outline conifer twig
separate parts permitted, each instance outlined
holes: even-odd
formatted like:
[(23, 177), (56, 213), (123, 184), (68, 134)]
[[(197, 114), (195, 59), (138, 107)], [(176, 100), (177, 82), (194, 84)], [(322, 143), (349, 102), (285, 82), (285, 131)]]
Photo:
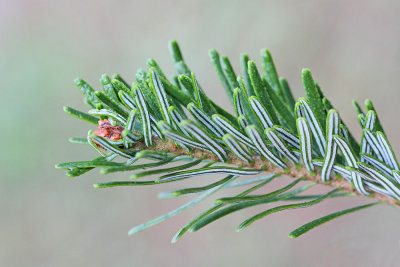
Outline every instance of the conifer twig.
[[(242, 222), (237, 229), (239, 231), (270, 214), (291, 209), (309, 207), (331, 198), (354, 196), (367, 196), (375, 202), (366, 205), (344, 209), (322, 217), (300, 227), (291, 233), (290, 237), (295, 238), (324, 223), (347, 214), (381, 203), (400, 207), (400, 167), (371, 101), (366, 99), (366, 114), (357, 102), (353, 102), (362, 130), (361, 143), (354, 137), (340, 117), (339, 113), (326, 97), (308, 69), (303, 69), (302, 76), (306, 97), (295, 101), (286, 80), (279, 76), (269, 50), (261, 50), (263, 73), (260, 73), (255, 63), (244, 53), (241, 58), (243, 77), (237, 76), (228, 58), (220, 55), (214, 50), (210, 50), (211, 61), (234, 108), (235, 115), (229, 113), (209, 98), (184, 60), (178, 45), (175, 41), (170, 41), (170, 51), (177, 74), (170, 82), (154, 59), (147, 60), (148, 71), (139, 70), (131, 87), (118, 73), (111, 78), (105, 74), (99, 79), (104, 91), (96, 91), (82, 79), (76, 79), (75, 83), (85, 97), (85, 103), (92, 109), (87, 113), (68, 107), (63, 109), (74, 117), (100, 126), (94, 133), (90, 129), (86, 138), (69, 138), (72, 143), (89, 145), (101, 155), (91, 161), (79, 161), (57, 164), (56, 168), (67, 169), (68, 177), (77, 177), (95, 168), (101, 168), (101, 174), (134, 171), (129, 180), (94, 184), (96, 188), (152, 185), (175, 182), (203, 175), (225, 176), (205, 186), (182, 188), (161, 194), (161, 198), (203, 194), (186, 204), (162, 216), (131, 229), (130, 234), (136, 233), (171, 217), (189, 208), (220, 190), (257, 183), (235, 196), (228, 196), (215, 200), (215, 204), (189, 222), (173, 237), (172, 242), (176, 242), (185, 232), (197, 230), (231, 213), (250, 207), (283, 201), (294, 201), (295, 203), (276, 206), (253, 216)], [(251, 194), (279, 176), (298, 178), (293, 182), (267, 194), (257, 195)], [(301, 195), (315, 184), (321, 184), (334, 188), (329, 193), (322, 195)], [(117, 157), (123, 158), (124, 162), (114, 162)], [(239, 177), (245, 177), (242, 181), (232, 182)], [(251, 178), (246, 177), (266, 174), (270, 175)], [(142, 180), (155, 175), (159, 178)], [(301, 181), (306, 182), (303, 186), (296, 185)]]

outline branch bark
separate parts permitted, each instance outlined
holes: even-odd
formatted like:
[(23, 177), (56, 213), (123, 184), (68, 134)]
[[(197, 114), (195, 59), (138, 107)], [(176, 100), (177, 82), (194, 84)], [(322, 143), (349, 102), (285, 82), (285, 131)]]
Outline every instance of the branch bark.
[[(264, 169), (265, 172), (278, 173), (295, 178), (299, 178), (304, 177), (306, 180), (316, 182), (319, 184), (335, 188), (340, 188), (345, 191), (354, 193), (360, 196), (369, 198), (381, 202), (400, 207), (400, 202), (387, 196), (374, 192), (368, 197), (361, 194), (349, 183), (345, 179), (337, 180), (332, 176), (330, 181), (326, 183), (323, 182), (320, 177), (320, 171), (316, 168), (315, 175), (311, 175), (304, 167), (299, 168), (287, 162), (288, 170), (284, 170), (272, 164), (267, 160), (262, 160), (259, 155), (254, 155), (254, 164), (248, 164), (240, 159), (232, 153), (228, 152), (229, 161), (227, 163), (231, 165), (259, 169)], [(145, 149), (157, 151), (164, 151), (170, 153), (189, 156), (198, 159), (203, 157), (210, 160), (219, 161), (215, 155), (209, 152), (198, 149), (195, 149), (191, 154), (182, 148), (178, 148), (173, 142), (162, 140), (156, 137), (153, 137), (153, 144), (151, 147), (147, 147), (144, 142), (141, 141), (136, 143), (132, 150), (145, 150)]]

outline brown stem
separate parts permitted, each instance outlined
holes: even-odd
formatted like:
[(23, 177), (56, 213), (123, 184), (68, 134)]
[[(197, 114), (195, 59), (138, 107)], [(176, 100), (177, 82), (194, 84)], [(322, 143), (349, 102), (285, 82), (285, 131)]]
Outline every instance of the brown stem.
[[(295, 178), (303, 177), (307, 180), (316, 182), (323, 185), (335, 188), (340, 188), (348, 192), (354, 193), (360, 196), (364, 196), (354, 189), (351, 184), (344, 180), (331, 179), (328, 183), (324, 183), (321, 179), (319, 170), (316, 170), (315, 175), (310, 174), (304, 167), (298, 168), (292, 164), (288, 164), (288, 170), (284, 170), (270, 163), (269, 161), (261, 159), (258, 155), (254, 155), (254, 164), (249, 164), (243, 161), (233, 154), (229, 152), (228, 155), (229, 161), (228, 163), (232, 165), (259, 169), (263, 169), (267, 172), (278, 173)], [(195, 158), (205, 158), (211, 160), (218, 161), (218, 158), (212, 153), (198, 149), (195, 149), (191, 154), (182, 148), (178, 148), (175, 144), (170, 141), (164, 141), (153, 136), (153, 146), (147, 147), (143, 142), (139, 142), (131, 149), (136, 150), (142, 150), (149, 149), (157, 151), (165, 151), (170, 153), (189, 156)], [(400, 202), (389, 197), (378, 193), (373, 193), (368, 197), (375, 200), (400, 207)]]

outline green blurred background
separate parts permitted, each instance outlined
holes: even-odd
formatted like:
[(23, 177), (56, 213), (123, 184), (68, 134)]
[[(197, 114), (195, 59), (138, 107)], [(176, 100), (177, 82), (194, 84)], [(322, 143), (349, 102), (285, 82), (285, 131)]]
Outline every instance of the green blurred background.
[(268, 217), (237, 234), (234, 227), (256, 211), (246, 211), (228, 217), (195, 234), (189, 234), (176, 244), (169, 244), (172, 235), (198, 212), (196, 208), (132, 237), (127, 235), (128, 229), (146, 220), (151, 219), (183, 203), (187, 199), (171, 200), (157, 200), (157, 193), (170, 188), (164, 187), (93, 189), (92, 183), (124, 177), (105, 177), (94, 171), (76, 179), (67, 178), (64, 172), (53, 168), (57, 162), (94, 158), (95, 152), (86, 147), (67, 143), (68, 137), (85, 135), (90, 126), (67, 115), (62, 110), (63, 104), (86, 110), (80, 93), (73, 84), (74, 77), (82, 77), (98, 89), (101, 73), (118, 73), (131, 82), (137, 69), (145, 66), (146, 59), (153, 56), (170, 76), (174, 73), (167, 49), (168, 40), (175, 39), (179, 42), (186, 60), (209, 95), (222, 105), (228, 107), (224, 92), (208, 59), (208, 49), (213, 48), (230, 57), (235, 69), (239, 72), (239, 54), (246, 52), (259, 63), (259, 49), (268, 48), (272, 52), (280, 75), (288, 79), (297, 98), (304, 95), (301, 84), (301, 68), (310, 68), (327, 96), (340, 111), (345, 121), (359, 138), (360, 132), (350, 100), (372, 98), (396, 152), (400, 157), (400, 125), (396, 111), (400, 95), (399, 85), (400, 63), (400, 5), (398, 1), (156, 1), (37, 1), (1, 0), (0, 19), (1, 130), (0, 229), (0, 266), (268, 266), (398, 266), (400, 255), (399, 209), (386, 206), (379, 206), (339, 219), (295, 240), (286, 237), (289, 232), (309, 220), (341, 208), (369, 202), (364, 198), (331, 200), (309, 209), (278, 214)]

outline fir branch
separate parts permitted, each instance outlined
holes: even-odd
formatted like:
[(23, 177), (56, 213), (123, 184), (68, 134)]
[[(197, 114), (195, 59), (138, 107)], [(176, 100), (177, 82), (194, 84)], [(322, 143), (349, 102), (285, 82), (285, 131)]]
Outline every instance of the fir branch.
[[(225, 174), (223, 178), (205, 186), (182, 188), (161, 194), (162, 198), (203, 194), (173, 211), (132, 229), (130, 235), (178, 214), (219, 190), (257, 183), (236, 196), (229, 196), (215, 200), (215, 205), (186, 224), (174, 237), (172, 242), (176, 242), (187, 231), (194, 231), (230, 213), (254, 206), (281, 201), (295, 201), (296, 203), (274, 207), (247, 219), (238, 227), (238, 231), (267, 215), (280, 211), (311, 206), (329, 198), (352, 196), (367, 196), (376, 202), (332, 213), (303, 226), (292, 232), (289, 237), (297, 237), (313, 228), (340, 216), (380, 203), (400, 206), (400, 173), (398, 161), (386, 136), (371, 101), (366, 101), (366, 116), (358, 104), (354, 103), (363, 132), (360, 145), (342, 121), (338, 112), (324, 95), (308, 69), (303, 70), (302, 77), (307, 98), (301, 98), (296, 102), (285, 79), (279, 76), (269, 50), (261, 50), (263, 74), (259, 72), (254, 62), (244, 53), (241, 58), (243, 77), (237, 76), (228, 58), (222, 57), (214, 50), (210, 50), (210, 58), (225, 90), (234, 107), (236, 116), (223, 109), (208, 97), (185, 62), (177, 43), (173, 40), (170, 44), (170, 51), (177, 74), (171, 83), (153, 58), (147, 61), (148, 71), (139, 70), (131, 87), (118, 73), (111, 78), (105, 73), (99, 80), (105, 92), (96, 91), (82, 79), (76, 79), (75, 83), (85, 97), (85, 101), (91, 109), (88, 114), (68, 107), (63, 108), (67, 113), (79, 119), (99, 125), (99, 129), (93, 133), (90, 129), (87, 138), (70, 138), (73, 143), (88, 144), (102, 155), (98, 158), (88, 161), (60, 163), (55, 168), (68, 169), (67, 176), (76, 177), (96, 168), (102, 168), (100, 174), (123, 171), (134, 171), (130, 180), (94, 184), (96, 188), (127, 186), (154, 185), (211, 174)], [(292, 183), (263, 195), (249, 195), (254, 191), (264, 186), (279, 175), (296, 178)], [(334, 188), (327, 195), (300, 195), (315, 184), (321, 184)], [(241, 176), (258, 175), (266, 172), (272, 175), (231, 182)], [(160, 174), (158, 178), (142, 181), (137, 179)], [(112, 162), (118, 156), (125, 158), (125, 162)], [(308, 183), (300, 187), (294, 188), (300, 181)], [(154, 161), (142, 163), (143, 159)]]

